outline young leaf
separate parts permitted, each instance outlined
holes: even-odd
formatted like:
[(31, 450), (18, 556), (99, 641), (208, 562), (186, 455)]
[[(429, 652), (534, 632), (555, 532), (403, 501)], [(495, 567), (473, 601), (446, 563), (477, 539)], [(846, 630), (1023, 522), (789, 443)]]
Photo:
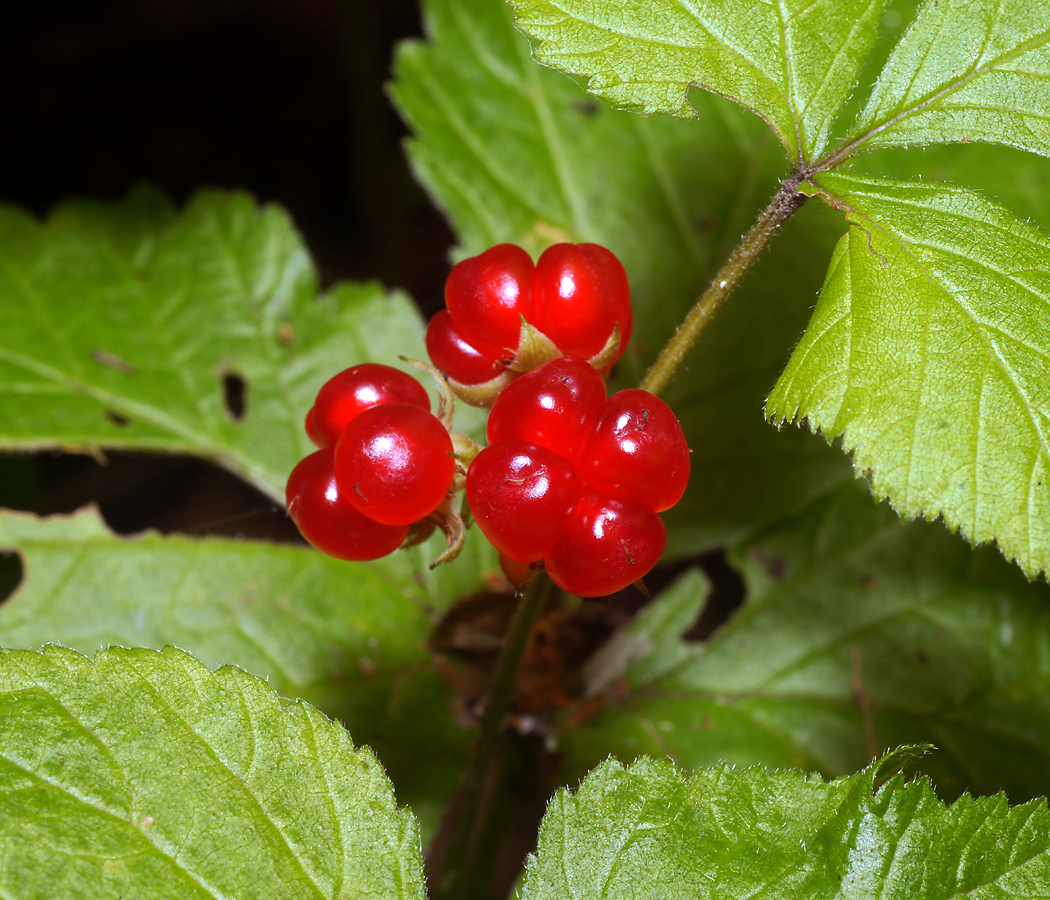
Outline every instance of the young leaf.
[[(305, 698), (345, 724), (357, 738), (381, 752), (402, 797), (412, 802), (428, 829), (455, 788), (466, 754), (469, 735), (454, 723), (445, 703), (445, 686), (433, 668), (424, 644), (433, 627), (430, 612), (480, 589), (486, 571), (498, 571), (494, 553), (475, 529), (458, 564), (428, 573), (427, 564), (441, 549), (431, 544), (400, 552), (373, 564), (340, 562), (310, 549), (231, 540), (164, 537), (152, 532), (127, 539), (111, 534), (94, 511), (84, 511), (73, 516), (41, 519), (25, 514), (0, 513), (0, 549), (17, 549), (24, 567), (24, 581), (13, 596), (0, 605), (0, 646), (37, 647), (52, 640), (89, 654), (110, 645), (160, 649), (169, 644), (187, 649), (209, 666), (230, 662), (266, 679), (282, 695)], [(429, 766), (420, 767), (413, 749), (422, 740), (429, 746)]]
[(874, 505), (863, 486), (853, 482), (734, 551), (732, 560), (748, 584), (747, 604), (703, 645), (671, 638), (691, 627), (707, 589), (696, 575), (684, 577), (586, 666), (593, 703), (605, 695), (610, 705), (595, 719), (561, 736), (573, 776), (612, 754), (626, 760), (641, 754), (668, 755), (686, 768), (729, 762), (815, 770), (832, 777), (858, 770), (876, 753), (903, 743), (928, 742), (940, 749), (926, 757), (924, 767), (944, 793), (1005, 791), (1016, 801), (1046, 793), (1050, 759), (1050, 587), (1030, 583), (992, 548), (973, 549), (938, 525), (916, 522), (903, 526), (886, 504)]
[(975, 543), (993, 539), (1031, 575), (1050, 569), (1050, 278), (1050, 238), (970, 191), (943, 185), (887, 182), (824, 174), (815, 188), (845, 212), (852, 226), (837, 248), (811, 324), (768, 400), (767, 413), (776, 420), (804, 417), (830, 439), (841, 435), (860, 472), (871, 475), (876, 493), (888, 497), (903, 516), (941, 516)]
[(377, 285), (344, 285), (319, 298), (312, 264), (286, 213), (275, 207), (258, 208), (246, 194), (200, 193), (178, 217), (152, 193), (140, 190), (122, 204), (70, 204), (60, 208), (43, 224), (12, 208), (0, 209), (0, 394), (5, 412), (0, 427), (0, 448), (107, 447), (185, 452), (213, 459), (283, 502), (285, 481), (294, 464), (311, 450), (302, 423), (317, 390), (328, 377), (356, 362), (374, 360), (396, 365), (399, 354), (423, 358), (421, 318), (404, 295), (386, 295)]
[(93, 663), (71, 650), (53, 646), (41, 652), (0, 651), (0, 891), (9, 898), (231, 897), (300, 898), (363, 896), (424, 898), (419, 834), (412, 814), (397, 809), (390, 785), (370, 750), (354, 748), (346, 732), (306, 704), (282, 702), (267, 683), (233, 667), (211, 671), (183, 651), (109, 650), (100, 652)]
[[(394, 98), (417, 135), (407, 145), (416, 173), (451, 219), (461, 242), (458, 254), (474, 254), (501, 240), (520, 243), (534, 253), (557, 240), (595, 241), (611, 248), (621, 258), (630, 277), (636, 324), (628, 355), (616, 365), (619, 386), (634, 386), (783, 175), (783, 155), (767, 129), (741, 109), (703, 92), (695, 99), (704, 114), (697, 124), (666, 117), (644, 118), (597, 104), (569, 79), (532, 63), (527, 42), (512, 26), (509, 7), (499, 0), (427, 0), (424, 6), (428, 43), (402, 43), (397, 55)], [(665, 396), (682, 418), (693, 454), (693, 477), (687, 499), (668, 516), (670, 555), (685, 555), (738, 538), (757, 524), (774, 519), (848, 474), (834, 452), (800, 435), (778, 434), (763, 422), (760, 406), (804, 325), (809, 303), (823, 276), (822, 251), (830, 253), (842, 227), (834, 215), (814, 203), (811, 215), (795, 217), (748, 283), (747, 292), (722, 312)]]
[(730, 99), (762, 117), (776, 133), (793, 163), (814, 160), (827, 148), (832, 122), (855, 87), (857, 75), (874, 42), (886, 0), (782, 0), (772, 3), (749, 0), (674, 2), (667, 0), (630, 5), (609, 0), (514, 0), (519, 28), (539, 42), (534, 55), (538, 61), (574, 75), (588, 77), (587, 89), (618, 107), (648, 114), (663, 112), (690, 119), (698, 116), (688, 99), (689, 87), (701, 87)]
[(558, 900), (583, 897), (658, 897), (668, 900), (741, 900), (758, 897), (895, 897), (924, 900), (958, 897), (1030, 898), (1050, 892), (1050, 814), (1044, 801), (1010, 809), (1002, 796), (975, 800), (966, 796), (945, 807), (925, 780), (908, 782), (896, 772), (915, 752), (906, 748), (880, 760), (856, 775), (827, 783), (795, 772), (770, 772), (721, 765), (685, 776), (666, 761), (642, 760), (627, 768), (610, 760), (589, 775), (573, 795), (563, 790), (555, 796), (542, 822), (537, 853), (530, 857), (521, 900)]
[(1050, 25), (1049, 0), (926, 0), (917, 18), (892, 53), (846, 146), (880, 147), (935, 142), (990, 141), (1050, 156)]

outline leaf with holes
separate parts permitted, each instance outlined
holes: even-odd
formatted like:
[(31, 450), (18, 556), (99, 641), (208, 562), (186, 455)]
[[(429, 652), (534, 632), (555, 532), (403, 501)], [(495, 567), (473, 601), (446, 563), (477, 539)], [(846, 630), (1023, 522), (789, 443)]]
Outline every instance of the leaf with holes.
[(269, 684), (230, 666), (213, 673), (184, 651), (109, 650), (100, 652), (93, 663), (71, 650), (51, 646), (43, 652), (0, 651), (0, 795), (0, 891), (9, 898), (63, 897), (304, 898), (358, 896), (425, 897), (418, 829), (412, 814), (397, 809), (389, 782), (369, 749), (355, 749), (346, 732), (307, 704), (282, 702)]
[[(450, 216), (462, 243), (456, 253), (470, 256), (501, 240), (521, 243), (534, 254), (557, 240), (594, 241), (610, 247), (622, 259), (630, 278), (636, 325), (627, 356), (616, 365), (618, 384), (635, 385), (782, 174), (783, 155), (767, 129), (742, 110), (712, 95), (699, 95), (702, 123), (690, 123), (662, 116), (646, 119), (597, 104), (567, 78), (532, 64), (526, 39), (514, 30), (507, 5), (491, 0), (427, 0), (424, 6), (429, 41), (400, 45), (392, 95), (417, 135), (408, 144), (416, 174)], [(665, 397), (682, 417), (694, 453), (692, 482), (686, 499), (668, 516), (670, 555), (686, 555), (739, 537), (758, 522), (774, 519), (849, 473), (835, 453), (802, 435), (776, 434), (762, 421), (761, 404), (805, 322), (806, 308), (783, 285), (796, 284), (800, 295), (816, 292), (823, 274), (821, 251), (831, 252), (841, 227), (833, 215), (815, 208), (812, 216), (796, 219), (742, 296), (722, 313), (687, 364), (689, 376), (673, 383)], [(747, 353), (741, 352), (741, 335), (747, 335)]]
[(906, 897), (910, 900), (937, 900), (965, 896), (1027, 899), (1050, 892), (1050, 815), (1045, 802), (1010, 808), (1001, 796), (976, 800), (966, 796), (946, 807), (925, 780), (909, 782), (897, 771), (916, 755), (916, 748), (903, 748), (850, 777), (828, 782), (796, 772), (771, 772), (722, 765), (684, 775), (666, 761), (642, 760), (627, 768), (611, 760), (589, 775), (574, 793), (558, 792), (543, 818), (537, 851), (529, 860), (521, 900), (565, 900), (582, 897), (660, 897), (666, 900), (743, 900), (756, 897)]
[(395, 364), (400, 354), (423, 358), (421, 318), (404, 295), (386, 294), (376, 285), (343, 285), (319, 297), (315, 270), (287, 215), (277, 207), (258, 207), (245, 194), (200, 193), (180, 215), (154, 194), (142, 189), (121, 204), (70, 203), (60, 208), (43, 224), (12, 208), (0, 209), (0, 394), (5, 412), (0, 428), (0, 449), (104, 447), (174, 451), (198, 455), (220, 463), (282, 502), (285, 482), (294, 464), (312, 449), (302, 423), (317, 390), (333, 373), (366, 359)]
[(940, 142), (990, 141), (1050, 156), (1050, 92), (1045, 88), (1050, 75), (1050, 1), (1040, 0), (927, 0), (915, 21), (891, 55), (845, 147), (849, 149)]
[[(0, 606), (0, 646), (35, 647), (53, 640), (88, 654), (109, 645), (160, 648), (170, 644), (186, 648), (210, 667), (230, 662), (264, 678), (283, 695), (306, 698), (346, 724), (356, 738), (380, 751), (402, 798), (411, 801), (429, 831), (453, 791), (466, 756), (469, 735), (453, 722), (444, 702), (445, 689), (423, 645), (433, 626), (431, 612), (481, 589), (485, 571), (498, 571), (494, 553), (475, 529), (458, 564), (430, 572), (426, 564), (441, 549), (431, 544), (400, 552), (379, 562), (359, 565), (329, 558), (311, 549), (231, 540), (164, 537), (153, 532), (125, 539), (110, 533), (94, 511), (84, 511), (74, 516), (41, 519), (25, 514), (0, 513), (0, 549), (16, 549), (22, 558), (25, 579), (15, 594)], [(419, 740), (428, 743), (429, 765), (420, 767), (414, 748)]]
[(844, 210), (851, 227), (836, 250), (811, 324), (769, 399), (767, 415), (778, 420), (802, 417), (830, 439), (841, 435), (860, 472), (870, 473), (876, 493), (888, 497), (903, 516), (942, 517), (974, 542), (994, 540), (1032, 576), (1050, 566), (1050, 238), (970, 191), (943, 185), (901, 183), (824, 174), (813, 189)]
[(640, 4), (626, 4), (609, 0), (513, 0), (518, 26), (538, 42), (534, 55), (538, 61), (574, 75), (587, 77), (587, 89), (620, 108), (694, 118), (702, 113), (689, 103), (689, 87), (700, 87), (733, 100), (765, 119), (787, 150), (791, 161), (815, 161), (828, 146), (833, 121), (855, 88), (859, 71), (874, 42), (886, 0), (782, 0), (776, 3), (759, 3), (752, 0), (693, 0), (685, 3), (662, 0)]
[(1030, 583), (993, 548), (972, 549), (940, 525), (916, 522), (904, 526), (884, 504), (874, 505), (863, 486), (854, 482), (814, 503), (810, 508), (734, 550), (731, 561), (745, 577), (748, 602), (704, 644), (682, 641), (679, 636), (692, 626), (706, 593), (706, 583), (695, 574), (683, 578), (586, 665), (591, 711), (606, 701), (603, 713), (561, 737), (573, 774), (580, 774), (611, 754), (627, 761), (641, 754), (668, 755), (687, 769), (728, 762), (815, 770), (830, 778), (858, 770), (875, 753), (906, 743), (928, 742), (940, 748), (924, 759), (924, 768), (944, 793), (1005, 791), (1015, 801), (1047, 793), (1050, 767), (1050, 586)]

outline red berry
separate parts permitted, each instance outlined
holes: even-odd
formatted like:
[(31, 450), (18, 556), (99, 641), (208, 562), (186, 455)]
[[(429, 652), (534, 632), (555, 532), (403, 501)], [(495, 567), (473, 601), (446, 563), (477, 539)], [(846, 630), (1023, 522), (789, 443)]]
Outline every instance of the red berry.
[(429, 356), (434, 365), (448, 376), (461, 384), (470, 385), (482, 384), (496, 377), (506, 366), (494, 359), (481, 353), (463, 339), (457, 330), (447, 310), (441, 310), (431, 319), (426, 334), (426, 345)]
[(361, 412), (376, 405), (394, 402), (409, 403), (430, 412), (430, 400), (426, 391), (416, 379), (402, 371), (382, 364), (366, 363), (351, 367), (334, 376), (323, 385), (306, 419), (306, 432), (313, 442), (322, 447), (334, 445), (345, 427)]
[(609, 399), (583, 451), (579, 476), (590, 485), (618, 496), (632, 497), (658, 512), (669, 509), (681, 499), (688, 484), (690, 469), (689, 449), (677, 417), (663, 401), (647, 391), (632, 389), (619, 392)]
[(507, 441), (484, 448), (470, 465), (466, 480), (467, 500), (479, 528), (498, 551), (516, 562), (525, 563), (543, 559), (564, 528), (566, 517), (575, 504), (580, 488), (572, 465), (563, 457), (543, 447), (521, 441)]
[(548, 448), (576, 464), (593, 427), (606, 403), (606, 390), (603, 378), (585, 361), (566, 357), (549, 362), (520, 377), (503, 390), (492, 408), (487, 427), (489, 445), (509, 440), (523, 440)]
[(482, 353), (494, 359), (512, 356), (519, 343), (521, 317), (530, 318), (532, 310), (531, 288), (534, 266), (529, 254), (515, 244), (499, 244), (475, 257), (464, 260), (453, 268), (446, 282), (445, 295), (447, 309), (462, 339)]
[(586, 491), (566, 519), (564, 531), (545, 558), (546, 568), (553, 582), (567, 592), (583, 597), (605, 596), (627, 587), (650, 571), (662, 555), (666, 542), (666, 530), (658, 514), (638, 501), (594, 491)]
[(407, 525), (393, 526), (381, 524), (365, 516), (346, 501), (335, 480), (332, 448), (317, 450), (305, 458), (293, 469), (287, 483), (286, 496), (288, 512), (305, 539), (322, 552), (340, 559), (358, 561), (376, 559), (395, 551), (405, 540), (408, 530)]
[(622, 265), (614, 254), (604, 247), (591, 243), (573, 244), (564, 243), (551, 246), (539, 258), (533, 283), (533, 308), (530, 323), (552, 340), (564, 355), (588, 359), (598, 354), (604, 347), (618, 324), (621, 351), (626, 348), (633, 326), (628, 280)]
[(542, 572), (544, 568), (542, 560), (524, 563), (513, 560), (502, 554), (498, 557), (501, 571), (516, 589), (520, 589), (527, 582)]
[(335, 448), (334, 467), (340, 490), (354, 507), (371, 518), (388, 525), (406, 525), (424, 518), (436, 509), (448, 492), (455, 472), (452, 442), (447, 430), (435, 416), (415, 405), (395, 402), (374, 406), (361, 412), (344, 429)]
[(325, 438), (318, 429), (316, 424), (314, 407), (308, 411), (305, 421), (305, 429), (308, 436), (313, 443), (320, 447), (328, 446)]

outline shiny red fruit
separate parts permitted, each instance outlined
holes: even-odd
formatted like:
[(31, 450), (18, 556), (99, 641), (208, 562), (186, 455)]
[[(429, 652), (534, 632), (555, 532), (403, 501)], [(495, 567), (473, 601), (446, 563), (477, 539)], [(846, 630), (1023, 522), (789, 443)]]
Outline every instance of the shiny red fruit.
[(462, 338), (477, 350), (495, 360), (513, 355), (519, 343), (521, 318), (529, 319), (532, 311), (531, 285), (534, 269), (532, 259), (524, 249), (512, 244), (499, 244), (479, 255), (462, 261), (453, 268), (446, 282), (445, 291), (446, 307)]
[(383, 525), (365, 516), (346, 501), (335, 480), (332, 448), (317, 450), (305, 458), (293, 469), (287, 483), (286, 496), (288, 512), (305, 539), (319, 550), (338, 559), (360, 561), (377, 559), (399, 548), (407, 536), (408, 526)]
[(606, 596), (630, 585), (650, 571), (660, 558), (666, 545), (666, 530), (658, 514), (638, 501), (595, 491), (586, 491), (568, 516), (561, 535), (545, 558), (546, 569), (553, 582), (567, 592), (583, 597)]
[(589, 485), (616, 495), (630, 497), (659, 512), (674, 506), (682, 497), (687, 487), (690, 473), (689, 449), (677, 417), (663, 401), (647, 391), (629, 389), (614, 394), (607, 402), (583, 451), (580, 475)]
[(543, 447), (521, 441), (508, 441), (487, 447), (471, 462), (466, 481), (466, 496), (477, 525), (487, 538), (500, 553), (516, 562), (527, 563), (543, 558), (559, 537), (567, 517), (578, 499), (580, 485), (572, 466), (565, 458)]
[(348, 368), (329, 379), (322, 387), (306, 419), (306, 432), (313, 442), (322, 447), (333, 446), (348, 423), (364, 410), (380, 404), (395, 402), (409, 403), (430, 412), (430, 399), (426, 391), (416, 379), (402, 371), (382, 364), (366, 363)]
[(452, 441), (446, 429), (437, 418), (418, 406), (396, 402), (375, 406), (361, 412), (344, 429), (335, 447), (334, 468), (340, 491), (355, 508), (371, 518), (388, 525), (407, 525), (424, 518), (436, 509), (448, 493), (455, 471)]
[(550, 449), (576, 464), (593, 427), (605, 406), (606, 390), (603, 378), (586, 361), (566, 357), (546, 363), (517, 379), (504, 389), (493, 406), (487, 425), (487, 438), (490, 445), (509, 440), (527, 441)]
[(618, 325), (621, 350), (625, 348), (634, 329), (627, 276), (617, 257), (605, 247), (592, 243), (573, 244), (563, 243), (549, 247), (538, 260), (534, 277), (531, 324), (550, 338), (564, 355), (587, 359), (599, 354)]
[(425, 341), (429, 357), (435, 366), (452, 379), (466, 385), (482, 384), (494, 378), (505, 368), (505, 364), (481, 353), (462, 338), (447, 310), (441, 310), (431, 319), (427, 329)]

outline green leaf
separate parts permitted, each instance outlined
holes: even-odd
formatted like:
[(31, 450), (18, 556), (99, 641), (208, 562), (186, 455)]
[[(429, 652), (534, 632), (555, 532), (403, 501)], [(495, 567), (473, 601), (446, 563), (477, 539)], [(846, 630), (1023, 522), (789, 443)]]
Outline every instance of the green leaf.
[(745, 577), (748, 601), (706, 644), (673, 639), (692, 626), (707, 589), (699, 575), (686, 575), (626, 630), (617, 635), (585, 669), (592, 703), (607, 697), (608, 707), (596, 718), (562, 738), (571, 774), (581, 774), (611, 753), (625, 761), (641, 754), (668, 755), (687, 769), (728, 762), (815, 770), (830, 778), (858, 770), (875, 753), (906, 743), (928, 742), (939, 748), (923, 765), (944, 793), (1005, 791), (1016, 801), (1048, 793), (1050, 780), (1050, 587), (1030, 583), (992, 548), (973, 549), (939, 525), (917, 522), (903, 526), (885, 504), (874, 505), (862, 484), (852, 482), (733, 552), (732, 561)]
[(990, 141), (1050, 156), (1050, 26), (1050, 1), (1036, 0), (926, 0), (916, 20), (891, 55), (846, 146), (879, 147), (933, 142)]
[(43, 652), (0, 651), (0, 733), (0, 892), (8, 898), (153, 897), (210, 898), (425, 897), (419, 836), (412, 814), (397, 810), (390, 785), (370, 750), (355, 750), (346, 732), (306, 704), (282, 702), (267, 683), (233, 667), (211, 671), (183, 651), (110, 650), (100, 652), (93, 663), (71, 650), (51, 646)]
[[(245, 194), (200, 193), (179, 216), (154, 193), (141, 189), (120, 205), (75, 203), (60, 207), (43, 225), (16, 209), (0, 207), (0, 396), (5, 413), (0, 428), (0, 449), (104, 447), (174, 451), (198, 455), (220, 463), (275, 498), (283, 500), (285, 480), (295, 463), (312, 449), (301, 424), (319, 386), (332, 375), (355, 362), (374, 360), (396, 365), (398, 354), (424, 358), (420, 317), (404, 295), (384, 293), (377, 285), (343, 285), (319, 297), (314, 269), (286, 213), (274, 206), (260, 208)], [(225, 401), (226, 377), (244, 379), (246, 406), (240, 419)]]
[(700, 0), (685, 4), (662, 0), (640, 4), (626, 4), (609, 0), (511, 0), (517, 11), (517, 25), (539, 42), (534, 57), (540, 62), (574, 75), (587, 77), (587, 89), (618, 107), (648, 114), (663, 112), (690, 119), (704, 114), (689, 104), (689, 87), (701, 87), (732, 100), (761, 116), (776, 133), (793, 163), (816, 159), (827, 148), (832, 122), (854, 89), (863, 60), (872, 48), (886, 0), (783, 0), (773, 3), (750, 0)]
[[(594, 241), (611, 248), (622, 260), (629, 275), (637, 324), (627, 355), (617, 366), (618, 386), (634, 385), (776, 187), (784, 166), (783, 155), (767, 129), (738, 107), (706, 93), (697, 95), (700, 124), (665, 117), (643, 118), (596, 103), (569, 79), (532, 63), (527, 42), (513, 27), (508, 6), (498, 0), (427, 0), (424, 7), (428, 43), (403, 43), (398, 50), (393, 96), (416, 134), (407, 147), (416, 173), (451, 219), (462, 245), (456, 253), (469, 256), (503, 240), (520, 243), (535, 253), (556, 240)], [(822, 249), (830, 253), (841, 227), (835, 216), (813, 204), (813, 213), (789, 223), (778, 246), (709, 329), (665, 397), (684, 420), (695, 468), (688, 498), (669, 516), (669, 555), (684, 555), (737, 538), (758, 523), (777, 517), (848, 474), (834, 453), (806, 436), (774, 433), (763, 421), (761, 405), (804, 325), (808, 303), (797, 299), (815, 294), (823, 274)]]
[(966, 186), (1009, 209), (1018, 217), (1044, 230), (1050, 230), (1050, 182), (1047, 178), (1047, 160), (1032, 154), (1000, 145), (971, 143), (967, 145), (931, 145), (918, 152), (913, 148), (886, 148), (861, 155), (852, 160), (850, 171), (868, 177), (906, 181), (948, 182)]
[[(434, 669), (424, 644), (433, 627), (432, 613), (481, 588), (486, 571), (498, 571), (494, 553), (475, 528), (459, 561), (429, 573), (427, 563), (440, 551), (433, 543), (397, 553), (375, 564), (338, 562), (311, 549), (222, 539), (193, 539), (148, 533), (127, 539), (112, 534), (92, 510), (69, 517), (38, 518), (24, 514), (0, 513), (0, 549), (17, 549), (24, 563), (24, 581), (14, 596), (0, 606), (0, 645), (28, 648), (55, 641), (89, 654), (109, 644), (160, 649), (170, 644), (186, 648), (210, 667), (229, 662), (265, 678), (280, 694), (305, 698), (344, 723), (357, 738), (380, 751), (402, 796), (414, 804), (428, 831), (452, 793), (466, 757), (469, 734), (455, 724), (447, 708), (444, 684)], [(427, 743), (429, 766), (419, 766), (415, 748), (421, 740)]]
[(870, 474), (877, 495), (888, 497), (903, 516), (940, 516), (974, 542), (993, 540), (1031, 576), (1050, 568), (1050, 278), (1050, 238), (969, 190), (934, 184), (908, 184), (822, 174), (817, 190), (845, 212), (852, 227), (836, 249), (812, 322), (768, 400), (768, 416), (783, 420), (801, 416), (831, 439), (841, 435), (860, 473)]
[(966, 796), (945, 807), (925, 780), (908, 782), (896, 772), (915, 751), (906, 749), (890, 755), (855, 775), (827, 783), (798, 773), (718, 766), (685, 776), (666, 761), (641, 760), (627, 769), (610, 760), (586, 778), (574, 795), (560, 790), (543, 819), (537, 853), (529, 859), (522, 900), (556, 900), (586, 897), (647, 897), (732, 900), (759, 897), (894, 897), (924, 900), (957, 897), (1032, 898), (1050, 892), (1050, 815), (1045, 802), (1010, 808), (1001, 796), (976, 800)]

